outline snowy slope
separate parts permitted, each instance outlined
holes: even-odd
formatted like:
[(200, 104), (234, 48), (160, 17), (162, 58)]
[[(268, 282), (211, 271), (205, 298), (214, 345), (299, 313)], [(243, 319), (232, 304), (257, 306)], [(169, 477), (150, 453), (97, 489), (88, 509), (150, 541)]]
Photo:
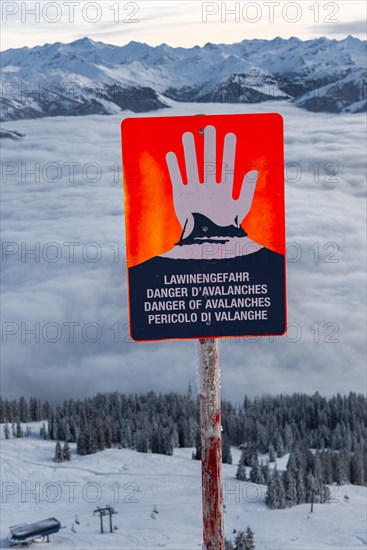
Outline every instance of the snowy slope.
[[(39, 544), (36, 548), (61, 549), (149, 549), (158, 548), (192, 550), (201, 548), (201, 514), (200, 463), (191, 459), (192, 449), (177, 449), (172, 457), (149, 454), (139, 454), (134, 451), (113, 449), (85, 457), (77, 456), (72, 445), (72, 459), (70, 463), (54, 464), (53, 458), (55, 442), (41, 440), (38, 435), (40, 424), (32, 423), (33, 434), (30, 438), (1, 440), (2, 479), (1, 547), (7, 547), (8, 526), (23, 522), (30, 522), (52, 516), (60, 520), (63, 528), (58, 534), (51, 536), (51, 544)], [(302, 505), (286, 510), (270, 510), (265, 507), (264, 500), (265, 487), (236, 481), (235, 474), (240, 451), (232, 448), (234, 465), (223, 465), (225, 501), (225, 534), (231, 539), (234, 529), (244, 530), (248, 524), (255, 531), (256, 549), (280, 550), (363, 549), (367, 542), (365, 532), (365, 487), (345, 486), (333, 489), (333, 503), (315, 506), (315, 514), (309, 515), (309, 505)], [(108, 504), (113, 506), (118, 513), (112, 521), (119, 528), (113, 533), (99, 534), (99, 518), (92, 515), (95, 508)], [(287, 456), (279, 461), (279, 468), (285, 468)], [(155, 504), (160, 514), (151, 515)], [(349, 503), (343, 498), (346, 493), (349, 497)], [(35, 493), (26, 493), (31, 488)], [(75, 523), (76, 514), (80, 523)]]
[(125, 109), (139, 112), (158, 109), (166, 105), (165, 96), (180, 101), (243, 103), (278, 100), (296, 100), (298, 105), (312, 111), (345, 112), (358, 112), (366, 109), (366, 43), (352, 36), (340, 41), (323, 38), (304, 41), (294, 37), (287, 40), (279, 38), (272, 40), (247, 40), (234, 44), (207, 44), (203, 47), (173, 48), (165, 44), (155, 47), (133, 41), (121, 48), (84, 38), (69, 44), (56, 43), (32, 48), (9, 49), (1, 54), (2, 82), (1, 120), (63, 115), (90, 114), (113, 114)]

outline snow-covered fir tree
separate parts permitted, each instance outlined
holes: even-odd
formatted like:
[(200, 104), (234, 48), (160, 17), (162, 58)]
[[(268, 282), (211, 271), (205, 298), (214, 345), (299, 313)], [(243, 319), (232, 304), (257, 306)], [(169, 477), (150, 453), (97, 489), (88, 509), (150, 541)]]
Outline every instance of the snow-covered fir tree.
[(265, 463), (261, 462), (261, 466), (263, 481), (264, 484), (268, 484), (270, 480), (271, 475), (270, 472), (269, 463), (267, 460)]
[(57, 441), (55, 449), (54, 462), (59, 463), (63, 462), (64, 460), (64, 458), (60, 441)]
[(197, 430), (196, 435), (196, 443), (195, 450), (193, 453), (193, 459), (197, 460), (201, 460), (201, 435), (200, 430)]
[(276, 451), (277, 458), (280, 458), (284, 456), (285, 452), (285, 450), (283, 440), (281, 435), (279, 435), (277, 440)]
[(265, 480), (263, 474), (262, 468), (257, 459), (253, 461), (250, 473), (250, 481), (256, 484), (261, 484), (265, 483)]
[(247, 527), (246, 534), (246, 545), (245, 550), (255, 550), (254, 534), (251, 528), (249, 527)]
[(282, 509), (286, 507), (286, 499), (283, 478), (282, 474), (275, 467), (269, 483), (267, 492), (265, 496), (265, 501), (268, 507), (274, 509)]
[(274, 448), (272, 444), (270, 443), (268, 451), (269, 453), (269, 462), (274, 462), (276, 461), (276, 457)]
[(234, 542), (233, 542), (225, 538), (225, 550), (256, 550), (254, 539), (254, 534), (250, 527), (247, 527), (246, 533), (241, 531), (237, 533)]
[(9, 439), (10, 437), (10, 431), (8, 423), (4, 424), (4, 435), (5, 439)]
[(45, 441), (47, 438), (47, 432), (45, 423), (43, 423), (40, 429), (40, 437), (44, 439)]
[(71, 459), (71, 453), (69, 443), (66, 441), (63, 446), (62, 450), (63, 460), (68, 461), (72, 460)]
[(241, 452), (239, 463), (237, 468), (236, 477), (238, 480), (245, 481), (247, 480), (247, 472), (245, 462), (245, 458), (246, 450), (244, 447)]
[(227, 435), (223, 433), (222, 436), (222, 462), (228, 464), (232, 464), (232, 458), (230, 446), (230, 443)]
[(356, 445), (350, 461), (350, 483), (357, 485), (365, 485), (364, 459), (362, 449), (362, 445)]
[(287, 507), (295, 506), (298, 502), (297, 489), (297, 476), (296, 478), (297, 473), (289, 469), (284, 473), (285, 493), (285, 502)]
[(22, 438), (24, 435), (24, 433), (20, 423), (20, 421), (19, 420), (16, 424), (16, 438)]

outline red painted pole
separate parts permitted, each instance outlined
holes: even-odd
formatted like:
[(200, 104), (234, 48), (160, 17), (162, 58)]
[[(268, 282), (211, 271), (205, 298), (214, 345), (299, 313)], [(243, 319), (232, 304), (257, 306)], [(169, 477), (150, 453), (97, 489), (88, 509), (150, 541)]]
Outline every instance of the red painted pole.
[(220, 389), (220, 375), (218, 349), (218, 340), (211, 338), (199, 339), (200, 400), (201, 426), (202, 490), (203, 526), (203, 535), (204, 541), (203, 550), (224, 550), (223, 508), (222, 463), (221, 420)]

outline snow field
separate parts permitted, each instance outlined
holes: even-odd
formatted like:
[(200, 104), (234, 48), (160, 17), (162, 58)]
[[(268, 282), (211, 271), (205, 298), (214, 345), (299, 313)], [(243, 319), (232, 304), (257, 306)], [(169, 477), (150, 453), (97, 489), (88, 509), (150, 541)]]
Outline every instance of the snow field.
[[(8, 528), (18, 523), (35, 521), (53, 516), (60, 520), (63, 527), (58, 534), (51, 536), (51, 543), (44, 547), (50, 549), (142, 549), (190, 550), (199, 549), (201, 544), (201, 508), (200, 463), (191, 459), (192, 449), (176, 449), (173, 456), (138, 453), (127, 449), (111, 449), (92, 455), (82, 457), (75, 454), (75, 445), (71, 444), (72, 462), (57, 464), (53, 462), (55, 442), (38, 438), (40, 423), (31, 423), (32, 437), (16, 439), (1, 440), (2, 494), (1, 547), (6, 548)], [(223, 464), (223, 476), (225, 504), (225, 535), (230, 538), (235, 530), (245, 530), (248, 524), (254, 530), (257, 550), (356, 550), (364, 548), (367, 542), (365, 532), (366, 488), (354, 486), (332, 488), (333, 500), (330, 504), (316, 505), (314, 513), (309, 515), (309, 503), (284, 510), (268, 510), (264, 503), (266, 487), (237, 481), (235, 477), (240, 450), (232, 447), (233, 465)], [(109, 504), (119, 513), (113, 516), (113, 524), (119, 528), (110, 535), (107, 518), (104, 523), (105, 534), (100, 534), (100, 519), (92, 513), (97, 508)], [(278, 468), (284, 470), (287, 460), (287, 455), (278, 461)], [(155, 504), (159, 513), (151, 515)], [(349, 503), (344, 498), (345, 494), (349, 495)], [(80, 524), (74, 522), (77, 515)]]

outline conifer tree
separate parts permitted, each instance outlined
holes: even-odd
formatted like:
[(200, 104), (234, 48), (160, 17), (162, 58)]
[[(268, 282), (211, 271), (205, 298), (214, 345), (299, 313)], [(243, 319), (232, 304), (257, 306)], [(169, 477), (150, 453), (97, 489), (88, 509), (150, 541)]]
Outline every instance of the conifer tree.
[(311, 503), (311, 511), (313, 511), (313, 503), (315, 502), (317, 493), (317, 481), (311, 471), (307, 474), (306, 481), (306, 501)]
[(222, 433), (222, 462), (228, 464), (232, 464), (232, 458), (229, 440), (226, 434)]
[(173, 455), (173, 448), (172, 439), (169, 427), (167, 427), (162, 429), (161, 447), (160, 452), (165, 455), (169, 455), (167, 456)]
[(196, 435), (196, 448), (194, 453), (193, 454), (193, 459), (197, 460), (201, 460), (201, 437), (200, 430), (197, 430)]
[(89, 442), (88, 449), (88, 454), (93, 454), (97, 452), (99, 450), (98, 445), (98, 440), (99, 430), (95, 429), (92, 424), (89, 426), (88, 435), (88, 444)]
[[(104, 439), (105, 437), (105, 444), (106, 448), (111, 448), (112, 444), (112, 432), (111, 427), (108, 423), (105, 428)], [(126, 444), (122, 446), (127, 446)], [(110, 420), (108, 419), (107, 419), (108, 421)], [(122, 444), (122, 441), (121, 442)]]
[(340, 485), (348, 482), (347, 467), (345, 457), (342, 451), (339, 451), (339, 452), (335, 454), (334, 461), (334, 478), (337, 484)]
[(245, 545), (245, 550), (255, 550), (254, 535), (254, 534), (250, 527), (247, 527), (245, 541), (246, 547)]
[(244, 533), (241, 531), (236, 535), (234, 547), (235, 550), (247, 550), (246, 537), (245, 533)]
[(80, 455), (85, 455), (89, 454), (89, 436), (87, 431), (84, 427), (80, 432), (77, 439), (77, 453)]
[(25, 423), (29, 421), (30, 420), (28, 403), (27, 402), (23, 395), (19, 401), (19, 417), (21, 422)]
[(20, 422), (18, 421), (16, 425), (16, 438), (22, 438), (24, 435)]
[(161, 451), (161, 437), (160, 431), (156, 425), (154, 429), (153, 427), (153, 431), (151, 439), (151, 452), (154, 453), (160, 453)]
[(10, 432), (8, 423), (7, 422), (4, 426), (4, 435), (5, 439), (9, 439), (10, 437)]
[(296, 479), (292, 470), (287, 470), (284, 475), (285, 487), (285, 494), (286, 506), (291, 507), (297, 504), (297, 486)]
[(72, 436), (69, 423), (66, 419), (63, 423), (63, 439), (68, 442), (69, 441), (71, 441), (72, 437)]
[(333, 474), (333, 470), (332, 453), (329, 451), (324, 451), (322, 455), (323, 471), (323, 481), (328, 484), (332, 484), (334, 480)]
[(244, 451), (243, 456), (243, 461), (245, 466), (251, 467), (252, 463), (259, 458), (258, 457), (256, 446), (254, 442), (252, 441), (251, 441), (245, 445), (243, 451)]
[(96, 443), (96, 452), (104, 450), (106, 448), (105, 439), (105, 431), (103, 426), (100, 422), (94, 429), (96, 434), (96, 439), (95, 437)]
[(286, 453), (290, 453), (292, 451), (293, 447), (293, 441), (294, 441), (292, 429), (291, 425), (287, 423), (285, 426), (284, 431), (284, 439), (283, 437), (284, 443), (284, 448)]
[(264, 483), (264, 479), (261, 467), (258, 461), (259, 460), (257, 460), (252, 463), (252, 466), (250, 474), (250, 481), (257, 484), (262, 484)]
[(277, 441), (277, 449), (276, 447), (277, 458), (280, 458), (284, 456), (285, 452), (283, 440), (281, 436), (282, 435), (279, 435)]
[(136, 437), (136, 441), (135, 446), (136, 444), (136, 449), (138, 452), (147, 453), (149, 449), (148, 448), (148, 440), (147, 435), (144, 429), (142, 429), (137, 431)]
[(256, 425), (256, 447), (259, 451), (259, 452), (263, 453), (267, 452), (269, 445), (269, 440), (265, 427), (261, 422), (257, 422)]
[(350, 480), (352, 484), (359, 485), (364, 485), (364, 475), (363, 458), (363, 454), (360, 446), (357, 446), (354, 451), (351, 460), (350, 468), (351, 472)]
[(276, 461), (276, 457), (274, 448), (272, 444), (270, 444), (269, 447), (268, 451), (269, 453), (269, 462), (274, 462)]
[(241, 454), (236, 474), (236, 478), (242, 481), (246, 481), (247, 480), (247, 476), (245, 462), (245, 458), (246, 450), (247, 449), (243, 448)]
[(237, 533), (233, 544), (229, 539), (225, 539), (225, 550), (256, 550), (254, 542), (254, 536), (253, 532), (249, 526), (245, 533), (241, 531)]
[(326, 503), (330, 501), (331, 499), (331, 493), (329, 488), (328, 485), (323, 484), (321, 488), (320, 497), (320, 502), (322, 503)]
[(68, 461), (72, 460), (71, 459), (71, 454), (69, 444), (67, 441), (64, 444), (62, 451), (63, 459), (63, 460)]
[(266, 463), (261, 463), (262, 476), (265, 484), (268, 484), (270, 480), (270, 472), (269, 463), (267, 460)]
[(7, 408), (5, 400), (0, 395), (0, 423), (6, 423), (8, 420), (7, 412)]
[(281, 509), (286, 507), (285, 491), (284, 486), (283, 479), (282, 475), (278, 472), (277, 468), (274, 468), (273, 472), (268, 488), (265, 498), (265, 501), (268, 507), (274, 509)]
[(304, 472), (302, 468), (300, 466), (297, 477), (297, 486), (296, 484), (297, 490), (297, 504), (301, 504), (305, 502), (306, 502), (306, 492), (304, 480)]
[(59, 463), (63, 462), (64, 459), (62, 450), (61, 446), (60, 441), (57, 441), (56, 445), (55, 450), (54, 462)]

